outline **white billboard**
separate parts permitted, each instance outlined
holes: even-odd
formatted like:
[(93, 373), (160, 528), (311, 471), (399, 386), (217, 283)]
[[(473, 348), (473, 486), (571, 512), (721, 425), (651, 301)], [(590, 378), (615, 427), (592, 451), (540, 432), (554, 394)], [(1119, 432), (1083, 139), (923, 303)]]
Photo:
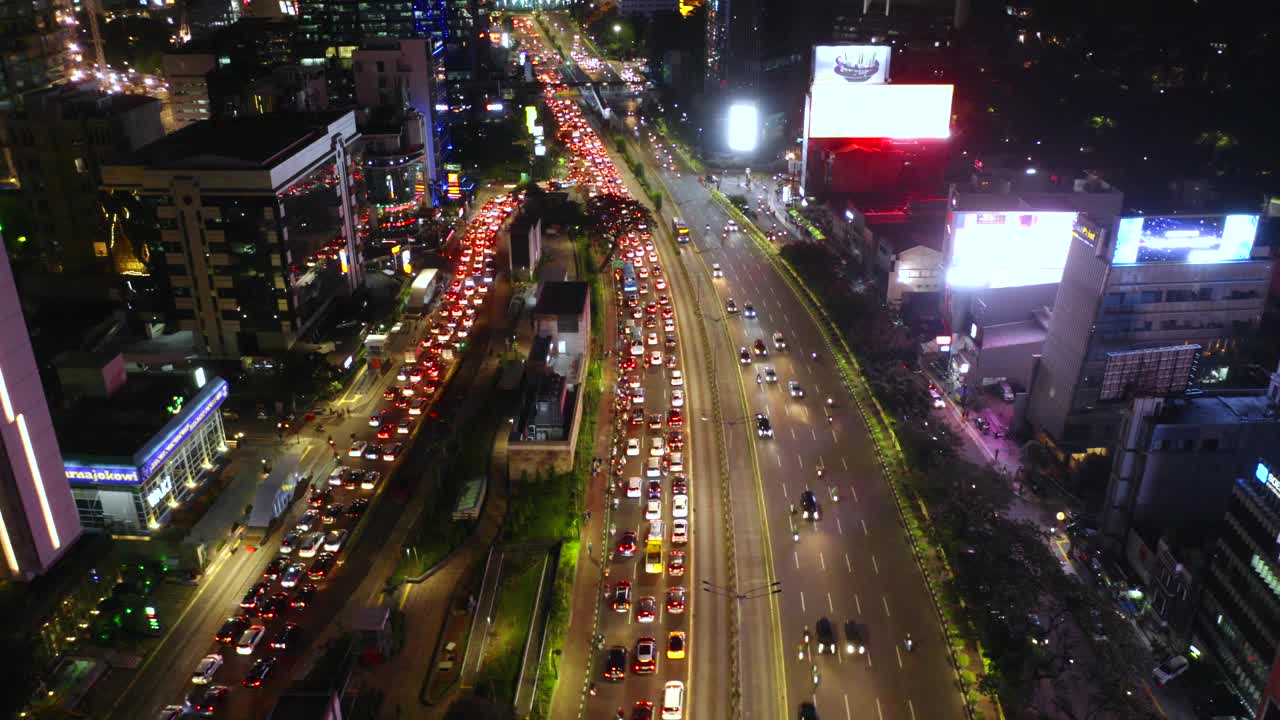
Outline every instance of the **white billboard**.
[(814, 49), (812, 85), (832, 84), (836, 85), (857, 84), (883, 84), (888, 82), (888, 78), (891, 50), (890, 46), (866, 45), (845, 45), (841, 46), (816, 46)]
[(831, 138), (940, 139), (949, 138), (953, 85), (854, 85), (816, 84), (811, 88), (808, 139)]
[(755, 150), (759, 131), (759, 112), (757, 106), (750, 104), (740, 103), (730, 106), (728, 114), (728, 142), (730, 149), (739, 152), (751, 152)]
[(954, 212), (951, 216), (951, 247), (946, 277), (950, 287), (984, 288), (1016, 287), (1060, 282), (1073, 235), (1076, 212), (1044, 212), (1010, 211), (1006, 212)]

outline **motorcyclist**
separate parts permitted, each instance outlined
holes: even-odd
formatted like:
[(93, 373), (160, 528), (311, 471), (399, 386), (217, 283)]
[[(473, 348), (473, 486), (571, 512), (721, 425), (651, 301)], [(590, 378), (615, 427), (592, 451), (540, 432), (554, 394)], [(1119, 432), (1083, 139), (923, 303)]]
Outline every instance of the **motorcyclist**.
[(762, 383), (762, 378), (759, 372), (756, 376), (757, 385)]

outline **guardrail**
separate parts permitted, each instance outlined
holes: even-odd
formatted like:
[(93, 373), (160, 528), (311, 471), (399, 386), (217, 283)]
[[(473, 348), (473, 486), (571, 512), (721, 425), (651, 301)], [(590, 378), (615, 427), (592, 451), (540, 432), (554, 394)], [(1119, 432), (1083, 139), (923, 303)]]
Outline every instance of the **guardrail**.
[(924, 524), (911, 511), (900, 486), (907, 468), (901, 447), (887, 419), (888, 415), (868, 386), (859, 362), (845, 341), (839, 328), (826, 312), (819, 300), (803, 281), (793, 267), (782, 258), (778, 249), (718, 190), (707, 188), (710, 195), (741, 227), (789, 285), (822, 333), (823, 339), (839, 369), (842, 381), (856, 405), (873, 441), (878, 460), (884, 472), (915, 560), (926, 582), (936, 614), (947, 638), (948, 653), (968, 718), (976, 718), (976, 709), (969, 697), (970, 688), (965, 681), (959, 659), (950, 641), (955, 631), (943, 611), (938, 581), (929, 568), (914, 532)]

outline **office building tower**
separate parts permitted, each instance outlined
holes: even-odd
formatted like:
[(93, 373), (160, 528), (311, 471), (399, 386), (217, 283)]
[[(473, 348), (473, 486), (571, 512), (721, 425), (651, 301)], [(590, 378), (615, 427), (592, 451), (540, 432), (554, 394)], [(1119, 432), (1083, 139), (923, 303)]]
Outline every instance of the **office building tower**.
[(1034, 431), (1045, 433), (1069, 451), (1111, 447), (1129, 400), (1139, 396), (1178, 396), (1195, 387), (1220, 385), (1242, 371), (1241, 343), (1257, 333), (1265, 304), (1273, 264), (1260, 247), (1257, 258), (1252, 251), (1259, 220), (1256, 214), (1137, 216), (1104, 223), (1082, 212), (1076, 222), (1039, 362), (1032, 369), (1027, 417)]
[(1213, 546), (1199, 612), (1193, 627), (1193, 644), (1219, 664), (1231, 685), (1248, 707), (1260, 707), (1280, 641), (1280, 523), (1280, 461), (1273, 447), (1258, 457), (1249, 471), (1236, 476), (1221, 533)]
[(198, 347), (220, 357), (251, 356), (285, 351), (322, 320), (338, 297), (363, 285), (364, 271), (356, 230), (353, 146), (360, 140), (353, 111), (301, 114), (280, 114), (214, 119), (196, 123), (140, 150), (127, 162), (103, 168), (104, 189), (152, 198), (174, 295), (179, 329), (195, 332)]
[[(371, 40), (353, 54), (356, 102), (363, 108), (384, 110), (395, 127), (395, 134), (404, 136), (401, 143), (382, 143), (383, 153), (366, 151), (366, 155), (383, 155), (382, 161), (375, 162), (370, 168), (408, 167), (406, 163), (415, 162), (420, 165), (419, 179), (428, 195), (437, 189), (446, 148), (447, 129), (438, 107), (448, 108), (437, 79), (443, 57), (432, 50), (439, 47), (432, 38)], [(400, 204), (404, 196), (392, 185), (386, 185), (388, 194), (402, 197), (383, 197), (383, 203)], [(372, 190), (377, 183), (369, 182), (367, 186)]]
[(0, 105), (11, 103), (18, 95), (63, 81), (67, 78), (68, 46), (74, 39), (74, 17), (70, 2), (63, 0), (4, 0), (0, 13), (4, 18), (4, 24), (0, 31)]
[(94, 83), (78, 83), (35, 91), (22, 95), (13, 110), (0, 114), (3, 143), (9, 150), (20, 185), (23, 202), (31, 220), (31, 241), (41, 243), (52, 268), (63, 271), (120, 274), (145, 274), (148, 248), (130, 246), (125, 238), (111, 232), (111, 216), (102, 209), (97, 192), (103, 165), (123, 160), (131, 152), (162, 137), (161, 101), (145, 96), (102, 93)]
[(65, 478), (63, 462), (31, 345), (31, 341), (4, 245), (0, 238), (0, 405), (0, 579), (29, 579), (46, 571), (71, 547), (81, 532), (75, 504)]

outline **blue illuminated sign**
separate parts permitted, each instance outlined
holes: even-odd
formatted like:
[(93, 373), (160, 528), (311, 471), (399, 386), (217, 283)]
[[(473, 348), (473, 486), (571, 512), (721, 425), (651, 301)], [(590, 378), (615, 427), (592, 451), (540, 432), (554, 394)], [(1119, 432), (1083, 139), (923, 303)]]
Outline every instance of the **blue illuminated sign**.
[(1280, 479), (1273, 474), (1265, 463), (1259, 462), (1256, 467), (1255, 472), (1255, 478), (1262, 483), (1273, 493), (1280, 498)]
[(1118, 224), (1113, 264), (1132, 264), (1162, 262), (1202, 264), (1246, 260), (1250, 257), (1260, 218), (1256, 215), (1237, 214), (1212, 216), (1163, 216), (1122, 218)]
[(139, 484), (141, 480), (137, 468), (128, 466), (87, 463), (82, 463), (68, 460), (64, 463), (66, 479), (71, 482), (87, 482), (99, 484)]
[(133, 456), (140, 470), (143, 478), (150, 477), (172, 454), (212, 413), (216, 412), (229, 393), (229, 385), (220, 378), (215, 378), (207, 384), (181, 412), (166, 424), (156, 436)]

